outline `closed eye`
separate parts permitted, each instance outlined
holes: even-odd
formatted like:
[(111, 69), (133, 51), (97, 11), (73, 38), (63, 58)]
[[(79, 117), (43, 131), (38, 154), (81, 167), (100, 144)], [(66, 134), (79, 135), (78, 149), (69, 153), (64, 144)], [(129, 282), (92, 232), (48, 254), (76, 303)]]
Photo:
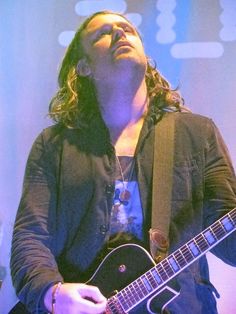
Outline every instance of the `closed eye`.
[(111, 33), (111, 29), (103, 29), (98, 32), (97, 33), (94, 38), (93, 41), (94, 42), (98, 41), (99, 39), (106, 35), (110, 35)]
[(127, 26), (124, 26), (123, 29), (125, 32), (130, 33), (134, 33), (134, 31), (131, 27)]
[[(111, 35), (113, 29), (112, 25), (108, 24), (110, 25), (105, 25), (104, 28), (103, 28), (96, 32), (94, 37), (93, 40), (94, 44), (96, 42), (103, 37), (107, 35)], [(129, 24), (123, 23), (119, 23), (118, 25), (125, 33), (136, 34), (136, 33), (135, 29), (130, 26)]]
[(105, 36), (103, 35), (108, 35), (112, 32), (109, 30), (103, 30), (105, 31), (101, 31), (98, 35), (100, 37)]

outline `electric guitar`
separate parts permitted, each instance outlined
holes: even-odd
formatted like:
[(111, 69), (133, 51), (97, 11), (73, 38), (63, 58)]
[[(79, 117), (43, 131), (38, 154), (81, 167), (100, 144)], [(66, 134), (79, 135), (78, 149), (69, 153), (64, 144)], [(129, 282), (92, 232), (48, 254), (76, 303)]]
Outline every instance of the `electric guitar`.
[(219, 243), (236, 229), (236, 207), (228, 213), (171, 254), (159, 263), (156, 264), (149, 253), (139, 245), (131, 244), (122, 245), (110, 252), (101, 263), (92, 277), (87, 283), (98, 286), (101, 291), (108, 299), (106, 314), (113, 314), (136, 313), (162, 313), (165, 307), (175, 298), (180, 294), (170, 286), (172, 279), (191, 264)]

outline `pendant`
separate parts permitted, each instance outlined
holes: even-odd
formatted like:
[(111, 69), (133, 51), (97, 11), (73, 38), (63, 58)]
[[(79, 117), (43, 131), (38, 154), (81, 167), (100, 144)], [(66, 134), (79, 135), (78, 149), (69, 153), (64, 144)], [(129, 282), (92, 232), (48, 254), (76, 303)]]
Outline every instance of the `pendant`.
[(130, 199), (131, 197), (131, 195), (130, 190), (129, 192), (126, 188), (122, 193), (121, 191), (120, 198), (121, 201), (126, 201)]

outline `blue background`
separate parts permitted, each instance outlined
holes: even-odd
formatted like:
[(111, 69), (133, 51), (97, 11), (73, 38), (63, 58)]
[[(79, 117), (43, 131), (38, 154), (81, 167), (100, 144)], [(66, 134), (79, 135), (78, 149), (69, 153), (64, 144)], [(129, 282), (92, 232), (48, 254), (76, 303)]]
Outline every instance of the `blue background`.
[[(123, 1), (83, 0), (79, 1), (71, 0), (0, 0), (0, 177), (0, 279), (4, 280), (0, 293), (0, 313), (5, 314), (17, 300), (12, 286), (9, 267), (10, 248), (12, 229), (21, 191), (26, 160), (33, 141), (41, 130), (52, 123), (47, 117), (48, 104), (57, 87), (57, 79), (58, 67), (73, 33), (89, 13), (106, 8), (116, 10), (127, 15), (137, 26), (143, 37), (147, 54), (155, 60), (162, 73), (171, 83), (173, 87), (179, 86), (187, 105), (192, 111), (211, 117), (217, 124), (228, 146), (234, 165), (236, 164), (235, 125), (236, 111), (235, 107), (236, 73), (235, 53), (236, 49), (236, 0), (181, 0), (137, 1), (131, 0)], [(236, 312), (235, 291), (236, 274), (235, 269), (222, 263), (209, 253), (208, 258), (211, 268), (212, 281), (217, 287), (222, 297), (219, 301), (219, 313), (223, 314)]]

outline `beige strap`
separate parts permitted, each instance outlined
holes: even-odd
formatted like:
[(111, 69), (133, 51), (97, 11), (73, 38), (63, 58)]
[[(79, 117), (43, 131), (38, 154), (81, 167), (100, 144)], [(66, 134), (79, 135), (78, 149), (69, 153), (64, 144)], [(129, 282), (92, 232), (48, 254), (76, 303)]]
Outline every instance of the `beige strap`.
[(172, 189), (173, 179), (174, 144), (175, 130), (175, 121), (176, 113), (172, 112), (170, 113), (165, 113), (161, 121), (158, 122), (155, 127), (154, 155), (153, 174), (152, 204), (152, 222), (150, 231), (150, 250), (152, 255), (156, 262), (158, 262), (166, 256), (169, 247), (169, 243), (168, 239), (171, 210)]

